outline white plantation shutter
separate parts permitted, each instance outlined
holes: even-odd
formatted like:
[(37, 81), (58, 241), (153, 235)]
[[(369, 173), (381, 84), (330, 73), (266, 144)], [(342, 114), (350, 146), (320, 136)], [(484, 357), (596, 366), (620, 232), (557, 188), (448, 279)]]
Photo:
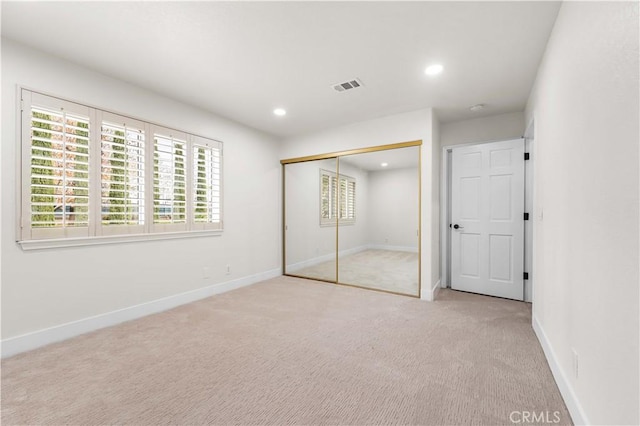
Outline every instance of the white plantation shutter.
[(188, 232), (221, 231), (223, 227), (222, 142), (194, 135), (27, 90), (21, 89), (20, 115), (21, 119), (20, 216), (17, 225), (20, 243), (24, 249), (42, 248), (110, 242), (115, 240), (136, 241), (153, 234), (175, 233), (171, 236), (156, 235), (148, 239), (186, 237)]
[(221, 229), (222, 225), (221, 198), (221, 143), (194, 137), (193, 148), (192, 175), (192, 195), (193, 205), (194, 229)]
[(90, 162), (90, 123), (88, 107), (34, 94), (25, 99), (24, 113), (28, 114), (28, 120), (23, 121), (23, 132), (29, 136), (28, 149), (23, 152), (28, 166), (23, 168), (23, 184), (28, 186), (28, 197), (23, 204), (23, 212), (28, 212), (27, 217), (23, 217), (23, 237), (38, 239), (87, 236), (90, 222), (89, 204)]
[(355, 179), (344, 175), (340, 175), (339, 196), (340, 214), (339, 218), (340, 222), (351, 222), (355, 221)]
[(340, 209), (339, 214), (340, 212), (339, 219), (343, 219), (347, 217), (347, 182), (345, 178), (340, 178), (339, 193), (339, 201)]
[(102, 118), (101, 130), (101, 230), (103, 235), (143, 232), (145, 220), (145, 140), (144, 123), (124, 117), (105, 113)]
[(355, 220), (356, 188), (356, 184), (355, 180), (347, 180), (346, 207), (346, 215), (344, 219)]
[(331, 188), (331, 177), (325, 173), (321, 169), (321, 173), (320, 202), (320, 214), (321, 222), (326, 221), (331, 218), (331, 198), (330, 194)]
[(320, 174), (320, 225), (328, 225), (335, 224), (337, 215), (336, 193), (337, 185), (337, 179), (334, 172), (321, 169)]
[(338, 216), (338, 182), (337, 178), (334, 173), (331, 177), (330, 194), (331, 215), (330, 217), (333, 222)]
[(187, 135), (173, 130), (156, 128), (154, 132), (153, 179), (153, 219), (154, 229), (161, 232), (180, 230), (186, 230), (187, 216)]

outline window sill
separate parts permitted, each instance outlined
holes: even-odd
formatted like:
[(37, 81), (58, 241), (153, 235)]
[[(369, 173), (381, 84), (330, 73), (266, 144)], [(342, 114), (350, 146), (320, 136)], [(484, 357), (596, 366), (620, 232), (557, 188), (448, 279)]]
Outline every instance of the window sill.
[(120, 235), (91, 237), (30, 240), (16, 241), (24, 251), (39, 250), (59, 248), (87, 246), (136, 242), (142, 242), (160, 240), (195, 238), (199, 237), (218, 236), (224, 231), (216, 229), (217, 230), (206, 230), (192, 231), (172, 232), (145, 234)]
[[(354, 221), (342, 221), (338, 223), (338, 226), (349, 226), (354, 225), (357, 223)], [(323, 227), (335, 227), (336, 223), (337, 222), (331, 222), (329, 223), (321, 223), (320, 226)]]

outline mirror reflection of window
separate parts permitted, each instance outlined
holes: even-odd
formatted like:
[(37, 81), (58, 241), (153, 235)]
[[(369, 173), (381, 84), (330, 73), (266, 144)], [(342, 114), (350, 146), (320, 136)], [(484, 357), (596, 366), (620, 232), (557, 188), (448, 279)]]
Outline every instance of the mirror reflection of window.
[(341, 174), (338, 185), (338, 179), (335, 173), (324, 169), (320, 169), (320, 217), (322, 226), (334, 226), (337, 217), (339, 224), (354, 223), (356, 218), (355, 214), (356, 210), (356, 182), (355, 178)]

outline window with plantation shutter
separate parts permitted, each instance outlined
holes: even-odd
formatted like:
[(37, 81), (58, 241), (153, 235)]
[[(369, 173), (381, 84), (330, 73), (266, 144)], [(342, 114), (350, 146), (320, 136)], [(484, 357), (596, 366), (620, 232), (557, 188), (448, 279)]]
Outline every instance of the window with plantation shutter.
[(20, 89), (21, 143), (21, 164), (19, 177), (21, 200), (18, 207), (17, 239), (24, 249), (36, 249), (106, 243), (114, 241), (137, 241), (149, 239), (178, 238), (216, 233), (223, 229), (222, 192), (222, 142), (151, 124), (143, 121), (28, 90)]
[(354, 178), (340, 174), (339, 177), (333, 172), (321, 169), (320, 172), (320, 224), (324, 226), (335, 225), (336, 221), (340, 224), (346, 224), (355, 223), (355, 212), (356, 182)]
[(175, 133), (168, 129), (158, 129), (154, 134), (153, 181), (153, 222), (156, 229), (163, 231), (169, 231), (173, 229), (186, 229), (187, 215), (187, 196), (186, 185), (187, 177), (186, 173), (187, 167), (186, 163), (187, 139), (185, 134)]
[(192, 164), (193, 176), (193, 194), (194, 218), (195, 226), (199, 228), (212, 228), (217, 229), (221, 227), (221, 149), (220, 143), (213, 141), (208, 141), (201, 139), (195, 139), (193, 147), (193, 160)]
[(101, 214), (102, 235), (108, 235), (122, 233), (137, 233), (142, 232), (145, 221), (145, 139), (144, 124), (128, 118), (105, 113), (102, 118), (101, 129)]
[(29, 228), (30, 238), (87, 237), (90, 220), (89, 211), (89, 187), (90, 181), (89, 168), (90, 142), (89, 135), (90, 127), (89, 112), (87, 108), (67, 102), (63, 103), (52, 102), (36, 95), (25, 112), (28, 118), (22, 125), (28, 128), (29, 141), (26, 174), (23, 178), (29, 185), (28, 196), (23, 210), (29, 212), (23, 220)]

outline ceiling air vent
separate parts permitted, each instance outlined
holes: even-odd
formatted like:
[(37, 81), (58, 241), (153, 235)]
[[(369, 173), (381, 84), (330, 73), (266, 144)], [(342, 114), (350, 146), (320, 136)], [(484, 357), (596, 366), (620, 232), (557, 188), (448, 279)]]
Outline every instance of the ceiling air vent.
[(341, 83), (333, 84), (332, 86), (334, 90), (338, 92), (342, 92), (353, 89), (363, 86), (362, 82), (357, 78)]

